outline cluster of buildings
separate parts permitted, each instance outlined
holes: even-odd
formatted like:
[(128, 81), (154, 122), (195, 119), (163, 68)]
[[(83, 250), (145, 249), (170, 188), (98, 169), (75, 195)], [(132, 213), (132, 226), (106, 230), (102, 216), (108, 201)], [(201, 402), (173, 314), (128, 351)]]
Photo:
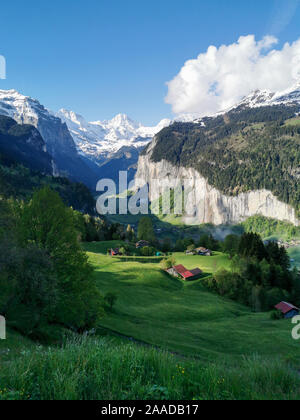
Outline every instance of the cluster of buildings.
[(136, 249), (140, 249), (145, 247), (149, 247), (151, 245), (148, 241), (142, 240), (141, 240), (137, 242), (136, 245)]
[(193, 255), (208, 256), (212, 256), (212, 251), (208, 249), (203, 247), (200, 247), (192, 250), (188, 250), (186, 251), (186, 255)]
[(110, 255), (112, 256), (116, 256), (120, 255), (121, 257), (122, 253), (121, 253), (119, 248), (112, 248), (110, 251)]
[(193, 269), (194, 270), (189, 270), (182, 265), (176, 265), (171, 268), (166, 270), (166, 272), (174, 277), (180, 278), (186, 281), (191, 281), (199, 279), (203, 273), (201, 269), (197, 268)]
[[(281, 240), (276, 241), (279, 247), (285, 247), (283, 248), (287, 249), (295, 247), (300, 246), (300, 240), (293, 239), (289, 241), (290, 242)], [(270, 241), (265, 241), (265, 243), (268, 243)]]
[[(147, 241), (141, 240), (136, 243), (136, 249), (140, 249), (145, 247), (149, 247), (151, 244)], [(120, 248), (111, 248), (109, 254), (112, 256), (120, 256), (124, 255), (120, 252)]]
[(277, 242), (278, 246), (282, 246), (286, 249), (293, 248), (300, 245), (300, 240), (293, 239), (289, 242), (285, 241), (281, 241), (281, 240)]

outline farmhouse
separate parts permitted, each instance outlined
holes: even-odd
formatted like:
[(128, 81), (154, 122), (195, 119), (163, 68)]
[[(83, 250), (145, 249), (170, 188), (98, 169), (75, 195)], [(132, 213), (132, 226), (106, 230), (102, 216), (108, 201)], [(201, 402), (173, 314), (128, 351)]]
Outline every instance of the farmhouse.
[(148, 241), (140, 240), (140, 241), (136, 243), (136, 247), (137, 249), (147, 247), (151, 246), (150, 245), (150, 243)]
[(110, 255), (113, 256), (121, 255), (120, 252), (119, 248), (114, 248), (116, 249), (111, 249), (110, 251)]
[(299, 314), (300, 309), (289, 303), (282, 301), (284, 302), (281, 302), (277, 305), (274, 307), (278, 310), (283, 314), (284, 318), (289, 319)]
[(198, 247), (200, 248), (192, 249), (194, 250), (189, 249), (186, 251), (186, 255), (195, 255), (208, 256), (212, 256), (212, 251), (203, 247)]
[(186, 253), (186, 255), (196, 255), (196, 254), (195, 250), (187, 250)]
[(187, 281), (192, 281), (198, 279), (202, 275), (202, 271), (198, 268), (191, 270), (186, 269), (183, 265), (178, 265), (173, 267), (166, 271), (170, 274), (175, 277), (179, 277)]
[(195, 250), (198, 255), (207, 256), (212, 256), (212, 251), (203, 247), (200, 247)]

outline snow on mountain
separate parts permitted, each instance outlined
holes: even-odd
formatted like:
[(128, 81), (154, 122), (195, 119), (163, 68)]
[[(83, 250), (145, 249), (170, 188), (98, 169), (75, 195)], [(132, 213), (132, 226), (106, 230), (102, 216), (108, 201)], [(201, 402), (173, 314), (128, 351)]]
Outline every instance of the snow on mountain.
[(49, 111), (38, 101), (30, 97), (25, 96), (14, 90), (0, 90), (0, 115), (10, 117), (20, 124), (28, 124), (34, 126), (38, 130), (45, 142), (47, 151), (53, 157), (53, 174), (68, 177), (73, 180), (83, 182), (87, 185), (94, 186), (98, 177), (94, 170), (89, 167), (78, 153), (73, 139), (67, 127), (67, 125)]
[(66, 123), (72, 135), (77, 147), (78, 151), (82, 154), (96, 162), (100, 163), (124, 147), (132, 147), (139, 149), (146, 146), (159, 131), (170, 124), (171, 120), (165, 119), (160, 122), (156, 127), (146, 127), (132, 120), (126, 114), (118, 114), (112, 120), (104, 121), (87, 122), (82, 116), (72, 111), (62, 109), (55, 115)]
[[(12, 118), (20, 124), (27, 124), (32, 125), (39, 130), (47, 145), (47, 149), (51, 154), (55, 154), (56, 151), (57, 141), (60, 140), (60, 148), (64, 148), (68, 152), (71, 150), (76, 153), (74, 142), (67, 129), (63, 133), (63, 125), (60, 119), (56, 117), (35, 99), (21, 94), (15, 90), (0, 90), (0, 115), (8, 116)], [(50, 133), (49, 132), (50, 127), (54, 130)], [(60, 139), (55, 136), (53, 131), (57, 134)]]
[[(126, 168), (127, 163), (133, 169), (136, 156), (140, 150), (146, 146), (159, 131), (176, 121), (187, 122), (197, 122), (205, 124), (205, 118), (196, 114), (188, 114), (178, 115), (174, 120), (164, 119), (156, 126), (148, 127), (132, 120), (126, 114), (118, 114), (112, 120), (88, 122), (80, 115), (74, 112), (62, 109), (56, 114), (46, 109), (39, 101), (21, 94), (14, 90), (0, 90), (0, 115), (4, 115), (12, 118), (20, 124), (30, 124), (37, 128), (45, 142), (48, 152), (53, 158), (54, 173), (63, 175), (83, 182), (88, 185), (94, 185), (94, 179), (106, 168)], [(254, 107), (269, 106), (281, 104), (286, 105), (300, 103), (300, 81), (289, 89), (281, 92), (271, 92), (267, 90), (254, 91), (234, 107), (209, 117), (214, 117), (242, 107)]]
[(230, 108), (223, 110), (214, 114), (204, 116), (196, 113), (190, 114), (182, 114), (177, 116), (174, 121), (187, 122), (202, 122), (204, 118), (213, 118), (218, 116), (223, 115), (231, 111), (241, 107), (246, 108), (254, 108), (266, 106), (281, 105), (291, 105), (296, 103), (300, 104), (300, 80), (291, 87), (283, 91), (273, 92), (266, 90), (257, 90), (251, 93), (247, 96), (242, 99), (239, 103), (235, 105)]
[(290, 88), (283, 91), (276, 92), (272, 92), (268, 90), (258, 90), (245, 97), (242, 101), (230, 109), (231, 110), (241, 107), (247, 107), (254, 108), (266, 106), (281, 105), (289, 105), (297, 103), (300, 104), (300, 80)]

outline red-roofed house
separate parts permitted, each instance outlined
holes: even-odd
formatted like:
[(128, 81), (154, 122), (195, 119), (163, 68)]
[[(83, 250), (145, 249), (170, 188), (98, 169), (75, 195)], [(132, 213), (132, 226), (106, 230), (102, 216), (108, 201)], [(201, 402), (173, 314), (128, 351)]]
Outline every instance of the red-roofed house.
[(170, 274), (174, 276), (183, 278), (185, 280), (190, 281), (198, 279), (201, 276), (202, 272), (199, 268), (193, 269), (195, 270), (190, 270), (186, 269), (183, 265), (177, 265), (166, 271)]
[(120, 248), (114, 248), (116, 249), (111, 249), (110, 251), (110, 255), (113, 256), (121, 255), (119, 249)]
[(282, 301), (284, 302), (281, 302), (277, 305), (274, 307), (278, 310), (283, 314), (286, 319), (290, 319), (299, 314), (300, 309), (293, 305), (289, 303)]
[(191, 272), (186, 269), (183, 265), (176, 265), (178, 266), (174, 266), (175, 271), (179, 274), (182, 278), (187, 279), (193, 276)]

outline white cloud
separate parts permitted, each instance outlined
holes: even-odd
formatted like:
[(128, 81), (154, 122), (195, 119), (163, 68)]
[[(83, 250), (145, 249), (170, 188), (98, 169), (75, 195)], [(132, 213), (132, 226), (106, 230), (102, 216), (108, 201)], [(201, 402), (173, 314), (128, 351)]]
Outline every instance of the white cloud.
[(294, 83), (300, 79), (300, 39), (291, 44), (287, 43), (280, 49), (271, 49), (279, 42), (274, 36), (266, 36), (260, 41), (256, 41), (253, 35), (239, 37), (238, 42), (230, 45), (224, 45), (220, 47), (210, 46), (206, 53), (200, 54), (197, 59), (187, 61), (174, 79), (168, 83), (168, 93), (165, 101), (171, 105), (175, 114), (186, 113), (196, 113), (202, 115), (208, 115), (225, 109), (234, 105), (245, 96), (257, 89), (267, 89), (271, 91), (280, 91), (288, 88)]

